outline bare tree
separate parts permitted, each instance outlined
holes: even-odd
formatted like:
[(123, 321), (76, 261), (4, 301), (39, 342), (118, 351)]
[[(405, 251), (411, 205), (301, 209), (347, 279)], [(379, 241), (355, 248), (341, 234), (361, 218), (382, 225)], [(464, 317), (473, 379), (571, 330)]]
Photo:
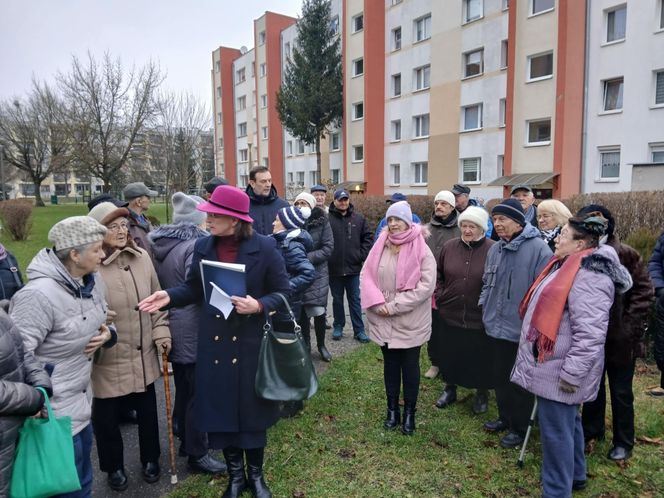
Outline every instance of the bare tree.
[(71, 143), (68, 139), (64, 122), (64, 106), (62, 100), (47, 84), (33, 80), (30, 92), (26, 99), (17, 98), (0, 103), (0, 144), (2, 148), (3, 159), (23, 173), (24, 178), (29, 178), (34, 186), (35, 205), (40, 207), (44, 206), (40, 190), (42, 182), (53, 173), (63, 171), (69, 167)]
[(157, 108), (154, 96), (164, 78), (158, 65), (151, 61), (137, 69), (133, 67), (126, 71), (119, 58), (113, 58), (107, 52), (101, 61), (97, 61), (92, 54), (88, 52), (85, 62), (73, 56), (69, 73), (58, 73), (57, 79), (67, 104), (67, 120), (73, 147), (73, 155), (77, 169), (100, 179), (104, 182), (104, 191), (109, 192), (112, 179), (125, 165), (138, 134), (155, 115)]

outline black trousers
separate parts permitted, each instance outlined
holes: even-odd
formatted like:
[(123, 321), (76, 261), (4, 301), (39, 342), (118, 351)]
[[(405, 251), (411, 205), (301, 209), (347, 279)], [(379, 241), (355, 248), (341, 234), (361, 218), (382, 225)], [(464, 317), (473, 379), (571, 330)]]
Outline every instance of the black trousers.
[(419, 367), (420, 346), (404, 349), (390, 349), (386, 346), (382, 346), (381, 350), (383, 354), (384, 362), (384, 378), (386, 394), (387, 398), (399, 398), (402, 383), (403, 381), (404, 403), (407, 405), (416, 405), (418, 396), (420, 380), (420, 365)]
[(195, 458), (201, 457), (207, 453), (208, 446), (207, 441), (207, 434), (199, 431), (194, 428), (194, 419), (193, 415), (194, 399), (194, 389), (195, 383), (194, 378), (195, 364), (188, 364), (172, 363), (173, 369), (175, 389), (176, 389), (174, 408), (174, 414), (178, 421), (179, 431), (179, 437), (181, 441), (181, 446), (188, 455)]
[(500, 418), (507, 423), (510, 431), (524, 436), (528, 425), (534, 402), (534, 398), (532, 394), (510, 381), (511, 372), (514, 365), (518, 348), (518, 343), (499, 339), (491, 338), (491, 343), (494, 354), (494, 376), (496, 384), (495, 393)]
[(598, 394), (596, 400), (582, 404), (582, 422), (585, 440), (604, 438), (605, 429), (606, 393), (605, 378), (608, 376), (612, 413), (613, 437), (613, 446), (621, 446), (630, 450), (633, 448), (635, 435), (634, 426), (634, 399), (632, 387), (632, 383), (635, 367), (635, 361), (629, 365), (618, 367), (606, 367), (603, 373)]
[(157, 462), (160, 456), (159, 435), (155, 389), (153, 383), (148, 386), (146, 391), (141, 393), (133, 393), (123, 396), (112, 398), (93, 398), (92, 411), (92, 422), (95, 435), (100, 467), (103, 472), (112, 472), (124, 468), (123, 449), (123, 442), (119, 424), (120, 416), (125, 407), (137, 410), (139, 439), (140, 459), (143, 465), (149, 462)]
[[(324, 338), (326, 330), (325, 326), (326, 318), (325, 312), (321, 315), (316, 316), (313, 318), (314, 322), (314, 328), (317, 338), (321, 336)], [(303, 306), (299, 319), (299, 325), (301, 326), (302, 332), (305, 338), (310, 336), (311, 327), (310, 322), (310, 317), (308, 317), (306, 312)], [(317, 347), (320, 348), (320, 344), (317, 344)]]
[(432, 309), (432, 326), (431, 335), (427, 347), (427, 353), (433, 367), (434, 366), (440, 367), (440, 362), (439, 353), (441, 345), (441, 320), (439, 310), (435, 309)]

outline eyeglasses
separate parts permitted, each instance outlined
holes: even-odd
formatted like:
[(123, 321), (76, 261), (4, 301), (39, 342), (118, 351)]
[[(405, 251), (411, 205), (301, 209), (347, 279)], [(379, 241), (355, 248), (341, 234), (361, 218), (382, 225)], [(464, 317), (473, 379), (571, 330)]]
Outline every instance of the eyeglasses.
[(122, 223), (118, 224), (113, 224), (108, 226), (107, 229), (112, 232), (117, 232), (121, 230), (124, 231), (128, 231), (129, 227), (130, 226), (126, 223)]
[(542, 213), (537, 215), (537, 219), (549, 219), (553, 217), (553, 215), (551, 214), (546, 213)]

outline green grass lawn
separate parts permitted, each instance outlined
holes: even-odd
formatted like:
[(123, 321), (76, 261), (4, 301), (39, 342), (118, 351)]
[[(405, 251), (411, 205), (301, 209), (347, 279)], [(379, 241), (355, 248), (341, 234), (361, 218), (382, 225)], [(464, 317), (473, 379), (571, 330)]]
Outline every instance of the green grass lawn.
[[(49, 229), (57, 222), (67, 217), (87, 214), (88, 210), (85, 204), (80, 203), (78, 204), (65, 204), (53, 206), (48, 205), (42, 208), (34, 208), (32, 216), (32, 228), (30, 237), (25, 241), (13, 241), (6, 230), (0, 231), (0, 242), (17, 257), (21, 270), (24, 272), (27, 266), (36, 253), (42, 248), (51, 246), (47, 237)], [(150, 208), (148, 214), (156, 217), (163, 222), (166, 218), (166, 204), (163, 203), (159, 204), (153, 204)]]
[[(474, 416), (471, 411), (473, 391), (460, 389), (459, 402), (444, 410), (436, 409), (434, 404), (441, 391), (441, 380), (422, 380), (415, 435), (411, 437), (383, 430), (382, 423), (385, 412), (381, 352), (375, 345), (358, 348), (342, 358), (336, 358), (321, 378), (319, 393), (307, 403), (304, 412), (295, 418), (281, 421), (269, 431), (265, 470), (267, 480), (276, 497), (496, 497), (539, 496), (540, 447), (536, 429), (531, 440), (523, 469), (517, 467), (518, 450), (504, 450), (497, 445), (499, 437), (481, 430), (482, 421), (496, 417), (495, 398), (491, 397), (489, 414)], [(637, 444), (632, 458), (620, 466), (604, 457), (611, 447), (608, 441), (600, 442), (588, 460), (590, 484), (584, 492), (575, 493), (575, 497), (660, 497), (664, 488), (664, 400), (647, 396), (644, 389), (657, 383), (654, 368), (641, 365), (635, 380)], [(218, 497), (225, 487), (227, 478), (212, 479), (198, 475), (181, 483), (171, 497)], [(429, 365), (423, 354), (423, 372)]]

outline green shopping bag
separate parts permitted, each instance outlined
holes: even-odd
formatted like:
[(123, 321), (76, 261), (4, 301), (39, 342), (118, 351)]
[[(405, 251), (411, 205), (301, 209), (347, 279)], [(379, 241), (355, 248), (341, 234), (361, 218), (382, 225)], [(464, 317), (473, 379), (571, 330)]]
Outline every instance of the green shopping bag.
[(81, 488), (76, 468), (71, 423), (71, 417), (55, 417), (45, 390), (41, 388), (37, 388), (43, 393), (48, 414), (48, 419), (27, 418), (19, 432), (19, 437), (15, 457), (10, 487), (10, 498), (40, 498), (78, 490)]

